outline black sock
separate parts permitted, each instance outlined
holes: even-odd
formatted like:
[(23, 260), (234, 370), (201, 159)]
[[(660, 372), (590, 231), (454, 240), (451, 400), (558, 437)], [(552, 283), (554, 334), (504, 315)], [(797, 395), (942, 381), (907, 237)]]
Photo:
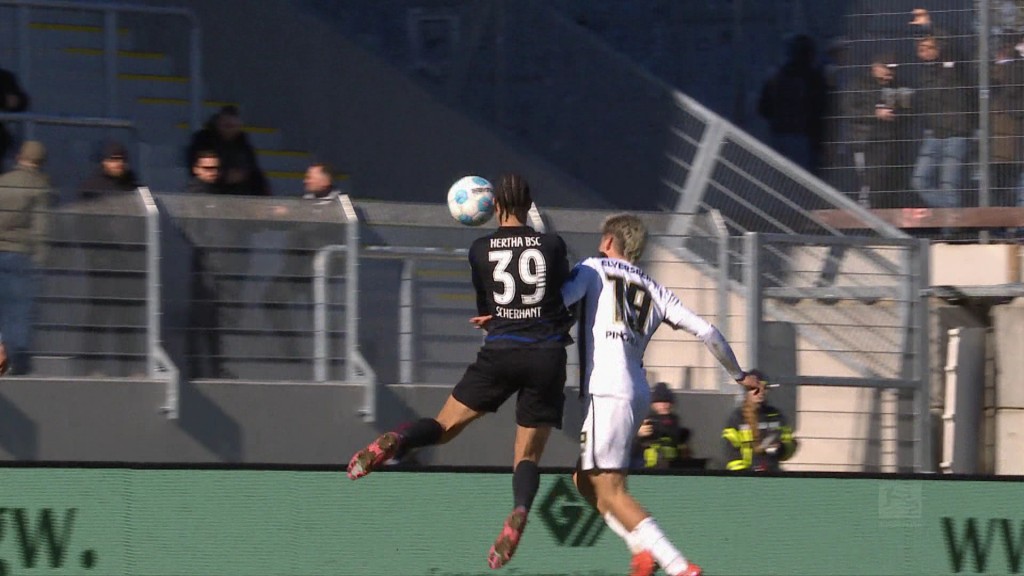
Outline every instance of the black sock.
[(513, 476), (513, 486), (514, 506), (517, 508), (521, 507), (529, 511), (532, 505), (534, 499), (539, 489), (540, 479), (539, 469), (535, 462), (527, 460), (522, 460), (515, 468)]
[(401, 438), (401, 447), (403, 452), (409, 450), (439, 444), (444, 430), (440, 423), (436, 420), (432, 418), (423, 418), (413, 423), (407, 427), (399, 431)]

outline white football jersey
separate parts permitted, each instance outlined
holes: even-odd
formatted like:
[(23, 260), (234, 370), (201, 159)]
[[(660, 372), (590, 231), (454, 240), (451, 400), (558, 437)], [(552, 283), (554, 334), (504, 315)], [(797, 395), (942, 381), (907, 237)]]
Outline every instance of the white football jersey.
[(644, 352), (655, 331), (663, 321), (676, 329), (684, 329), (704, 341), (713, 330), (713, 326), (683, 305), (675, 294), (652, 279), (642, 269), (623, 260), (608, 258), (589, 258), (576, 265), (562, 289), (563, 300), (568, 308), (583, 299), (578, 338), (581, 355), (581, 371), (584, 375), (585, 393), (632, 398), (635, 390), (646, 395), (648, 387), (642, 364)]

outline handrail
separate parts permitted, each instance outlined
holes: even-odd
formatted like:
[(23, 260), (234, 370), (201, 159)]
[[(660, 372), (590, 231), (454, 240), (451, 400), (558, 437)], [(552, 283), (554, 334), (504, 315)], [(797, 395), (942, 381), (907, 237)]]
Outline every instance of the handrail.
[(139, 140), (137, 127), (133, 121), (122, 118), (115, 118), (73, 115), (64, 115), (52, 114), (0, 112), (0, 122), (24, 123), (23, 140), (35, 140), (35, 124), (43, 124), (65, 126), (94, 128), (123, 129), (131, 131), (135, 137), (135, 141)]
[(331, 256), (343, 251), (346, 256), (346, 326), (345, 343), (346, 381), (364, 384), (364, 403), (357, 413), (367, 422), (374, 422), (376, 415), (376, 395), (377, 377), (374, 370), (362, 355), (359, 346), (358, 290), (359, 220), (354, 207), (347, 195), (340, 195), (337, 199), (340, 209), (346, 218), (346, 244), (332, 244), (319, 248), (313, 259), (314, 343), (314, 381), (326, 382), (328, 374), (327, 351), (328, 344), (326, 312), (328, 264)]
[(104, 64), (107, 87), (107, 113), (112, 116), (117, 115), (116, 98), (117, 67), (116, 32), (118, 14), (129, 13), (174, 16), (187, 19), (190, 31), (189, 36), (190, 125), (193, 131), (200, 129), (203, 124), (201, 102), (202, 83), (201, 78), (201, 32), (199, 20), (194, 11), (185, 7), (171, 7), (64, 0), (0, 0), (0, 6), (11, 6), (17, 9), (17, 30), (19, 74), (25, 83), (29, 77), (29, 60), (27, 56), (30, 52), (28, 31), (29, 22), (28, 13), (30, 9), (67, 10), (103, 13), (104, 17)]
[(135, 130), (136, 126), (133, 121), (124, 118), (69, 115), (31, 113), (25, 112), (0, 112), (0, 121), (7, 122), (18, 122), (86, 127), (96, 127), (117, 128)]
[(166, 379), (165, 402), (160, 411), (169, 419), (177, 419), (179, 415), (180, 381), (180, 372), (162, 346), (160, 334), (161, 330), (160, 236), (159, 223), (159, 210), (150, 190), (146, 187), (139, 187), (137, 191), (146, 209), (147, 259), (147, 369), (149, 379)]

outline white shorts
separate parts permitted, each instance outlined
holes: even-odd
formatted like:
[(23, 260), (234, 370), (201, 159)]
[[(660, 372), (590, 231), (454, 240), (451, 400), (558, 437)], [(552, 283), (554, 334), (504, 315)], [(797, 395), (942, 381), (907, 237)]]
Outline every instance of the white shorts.
[(648, 397), (641, 394), (631, 400), (619, 397), (590, 395), (587, 400), (586, 413), (580, 434), (581, 454), (580, 466), (582, 470), (626, 470), (630, 468), (632, 443), (640, 425), (650, 410)]

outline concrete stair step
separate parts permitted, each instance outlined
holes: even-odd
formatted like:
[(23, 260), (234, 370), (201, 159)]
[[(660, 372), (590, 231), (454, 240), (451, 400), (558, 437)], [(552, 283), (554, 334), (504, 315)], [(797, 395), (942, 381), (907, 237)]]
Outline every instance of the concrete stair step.
[[(102, 76), (105, 68), (104, 51), (98, 48), (82, 47), (44, 48), (33, 53), (32, 66), (48, 72), (62, 72), (68, 69), (78, 69), (91, 70)], [(174, 62), (166, 55), (159, 52), (149, 52), (126, 50), (119, 50), (116, 62), (116, 71), (120, 73), (170, 75), (174, 73)]]
[[(33, 47), (45, 46), (49, 47), (70, 48), (80, 47), (102, 49), (104, 45), (104, 37), (102, 17), (94, 13), (67, 11), (62, 11), (51, 19), (42, 19), (37, 16), (29, 25), (29, 45)], [(121, 26), (117, 30), (117, 45), (118, 49), (131, 50), (135, 48), (135, 34), (129, 28)]]

